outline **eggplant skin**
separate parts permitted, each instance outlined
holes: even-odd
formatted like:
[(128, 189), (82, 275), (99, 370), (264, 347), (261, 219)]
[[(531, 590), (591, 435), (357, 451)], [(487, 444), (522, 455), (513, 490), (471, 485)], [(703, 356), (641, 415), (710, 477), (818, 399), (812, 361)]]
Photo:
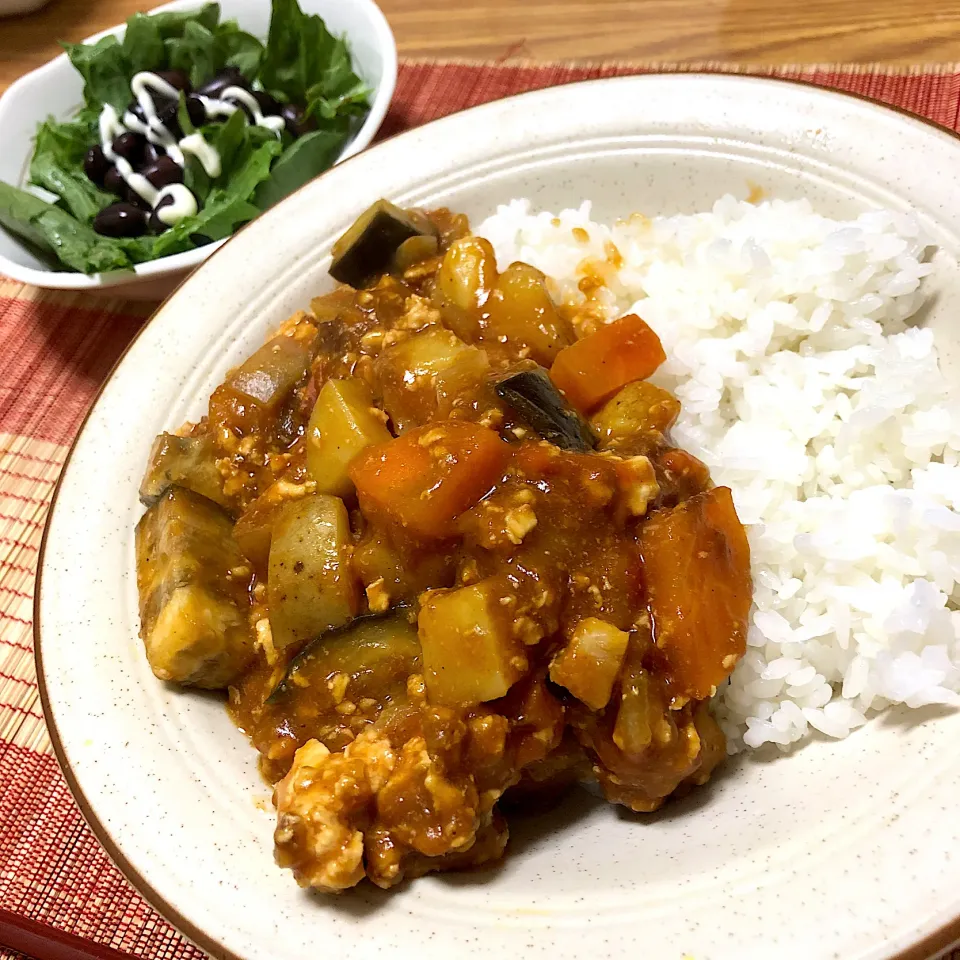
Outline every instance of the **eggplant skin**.
[(405, 211), (386, 200), (381, 199), (368, 208), (336, 242), (332, 250), (333, 260), (328, 273), (337, 281), (358, 289), (389, 270), (397, 251), (404, 242), (415, 236), (433, 236), (426, 223), (421, 223)]
[(207, 689), (223, 689), (236, 679), (250, 663), (254, 654), (254, 640), (248, 617), (251, 568), (237, 546), (230, 517), (215, 502), (185, 488), (172, 485), (144, 515), (136, 527), (136, 556), (142, 638), (150, 667), (159, 679)]
[(153, 506), (171, 486), (176, 485), (190, 489), (226, 508), (230, 508), (230, 503), (223, 493), (221, 477), (217, 468), (215, 454), (209, 437), (183, 437), (163, 432), (157, 437), (151, 450), (150, 459), (139, 490), (139, 497), (144, 506)]
[[(343, 626), (322, 633), (307, 643), (289, 662), (283, 676), (264, 702), (271, 705), (282, 702), (288, 695), (310, 684), (303, 674), (313, 671), (322, 679), (335, 670), (351, 675), (384, 673), (386, 668), (402, 663), (403, 669), (395, 672), (403, 681), (420, 668), (420, 650), (416, 626), (411, 624), (409, 607), (401, 606), (384, 613), (360, 615)], [(387, 679), (381, 675), (381, 690)]]
[(543, 439), (567, 451), (584, 453), (592, 450), (596, 444), (596, 438), (590, 426), (567, 402), (553, 384), (546, 370), (539, 367), (515, 373), (499, 381), (495, 388), (499, 397), (506, 402), (519, 417)]

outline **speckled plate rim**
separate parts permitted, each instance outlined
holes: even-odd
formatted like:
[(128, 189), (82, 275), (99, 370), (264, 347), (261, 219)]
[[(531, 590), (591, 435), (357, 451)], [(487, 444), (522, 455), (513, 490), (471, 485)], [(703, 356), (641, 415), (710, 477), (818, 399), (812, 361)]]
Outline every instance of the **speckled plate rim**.
[[(76, 450), (92, 417), (97, 413), (104, 393), (132, 350), (146, 331), (196, 274), (206, 269), (206, 264), (199, 271), (183, 279), (136, 333), (101, 384), (70, 446), (54, 489), (39, 548), (33, 614), (33, 629), (36, 671), (41, 702), (54, 752), (69, 788), (86, 822), (110, 857), (128, 880), (154, 908), (191, 941), (212, 956), (229, 960), (245, 960), (244, 955), (229, 950), (209, 933), (197, 926), (157, 891), (145, 874), (129, 860), (96, 811), (95, 800), (87, 795), (75, 771), (64, 739), (55, 719), (44, 662), (41, 619), (43, 578), (49, 537), (57, 504)], [(720, 77), (749, 87), (760, 84), (803, 87), (822, 96), (857, 100), (882, 113), (894, 114), (953, 140), (956, 147), (960, 134), (938, 123), (916, 115), (901, 107), (882, 104), (858, 93), (826, 89), (803, 79), (705, 73), (656, 73), (577, 82), (560, 86), (590, 87), (639, 79), (713, 78)], [(960, 902), (958, 898), (955, 916), (947, 922), (925, 933), (909, 946), (889, 955), (891, 960), (932, 960), (960, 941)], [(395, 140), (440, 126), (467, 114), (476, 115), (506, 103), (534, 100), (559, 88), (553, 87), (520, 94), (451, 115), (412, 131), (389, 138), (366, 153), (387, 149)], [(258, 221), (253, 221), (229, 238), (213, 255), (222, 262), (230, 245), (242, 235), (257, 228)], [(293, 205), (317, 180), (297, 190), (272, 212)], [(353, 157), (316, 179), (325, 179), (360, 157)]]

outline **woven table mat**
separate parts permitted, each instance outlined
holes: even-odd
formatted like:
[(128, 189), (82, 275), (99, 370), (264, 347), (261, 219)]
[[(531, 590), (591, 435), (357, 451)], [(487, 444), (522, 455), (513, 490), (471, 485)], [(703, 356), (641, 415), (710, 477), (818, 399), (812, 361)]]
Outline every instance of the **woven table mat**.
[[(73, 802), (53, 755), (41, 712), (33, 662), (32, 607), (38, 549), (50, 498), (69, 446), (101, 382), (150, 312), (150, 306), (62, 293), (47, 293), (0, 278), (0, 906), (135, 956), (168, 960), (205, 956), (189, 944), (132, 889), (99, 846)], [(407, 61), (401, 65), (395, 100), (383, 126), (384, 137), (467, 107), (518, 92), (583, 79), (644, 72), (698, 70), (780, 76), (861, 94), (912, 112), (956, 131), (960, 122), (960, 64), (894, 69), (871, 66), (805, 66), (770, 68), (733, 68), (719, 64), (480, 64), (463, 62)], [(0, 948), (0, 958), (17, 956)], [(949, 960), (960, 960), (959, 950)]]

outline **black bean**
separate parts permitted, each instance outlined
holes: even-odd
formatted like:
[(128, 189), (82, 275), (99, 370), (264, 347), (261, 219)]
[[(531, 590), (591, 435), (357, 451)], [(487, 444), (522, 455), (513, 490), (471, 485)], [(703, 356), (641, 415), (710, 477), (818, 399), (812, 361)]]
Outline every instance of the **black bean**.
[(148, 211), (150, 210), (150, 204), (135, 191), (129, 184), (125, 184), (121, 194), (121, 199), (128, 203)]
[(285, 120), (287, 129), (293, 136), (298, 137), (317, 129), (317, 122), (313, 116), (305, 116), (303, 107), (296, 104), (284, 104), (281, 110), (281, 115)]
[(161, 149), (148, 141), (146, 142), (140, 167), (152, 165), (159, 157), (164, 155)]
[(141, 162), (147, 141), (143, 135), (130, 132), (125, 132), (116, 138), (112, 144), (113, 152), (127, 160), (135, 167)]
[(263, 114), (267, 116), (274, 115), (279, 115), (281, 112), (281, 104), (271, 95), (263, 91), (254, 91), (253, 95), (257, 102)]
[(171, 206), (174, 202), (174, 198), (168, 195), (161, 198), (161, 199), (154, 209), (149, 218), (148, 225), (150, 230), (154, 233), (160, 234), (171, 227), (162, 221), (158, 216), (158, 211), (164, 208)]
[(214, 99), (219, 98), (225, 88), (231, 86), (239, 86), (245, 89), (249, 89), (249, 83), (242, 73), (236, 67), (228, 66), (219, 72), (212, 78), (197, 88), (196, 93)]
[(102, 235), (112, 237), (135, 237), (143, 235), (147, 228), (147, 217), (146, 212), (131, 204), (119, 202), (102, 209), (95, 217), (93, 225), (96, 232)]
[[(179, 137), (181, 133), (177, 121), (178, 101), (163, 97), (155, 92), (151, 91), (155, 106), (155, 111), (158, 118), (174, 135)], [(146, 116), (139, 103), (134, 101), (128, 106), (127, 111), (137, 118), (141, 123), (146, 124)]]
[(104, 188), (109, 192), (120, 195), (126, 185), (119, 171), (116, 167), (111, 165), (106, 172), (104, 178)]
[(179, 102), (175, 101), (168, 101), (160, 106), (158, 103), (157, 115), (159, 120), (176, 139), (180, 139), (183, 135), (182, 129), (179, 124), (178, 115)]
[(156, 75), (178, 90), (183, 91), (190, 91), (190, 82), (187, 74), (184, 70), (172, 69), (174, 70), (155, 71)]
[(84, 158), (84, 169), (85, 173), (90, 180), (99, 186), (103, 186), (105, 177), (111, 166), (100, 145), (94, 145), (87, 152)]
[(195, 127), (199, 127), (203, 125), (207, 122), (207, 117), (206, 110), (199, 96), (191, 93), (186, 99), (186, 108), (191, 122)]
[(153, 186), (159, 189), (175, 183), (182, 183), (184, 176), (183, 169), (173, 160), (169, 156), (163, 155), (157, 161), (148, 167), (144, 168), (141, 172)]

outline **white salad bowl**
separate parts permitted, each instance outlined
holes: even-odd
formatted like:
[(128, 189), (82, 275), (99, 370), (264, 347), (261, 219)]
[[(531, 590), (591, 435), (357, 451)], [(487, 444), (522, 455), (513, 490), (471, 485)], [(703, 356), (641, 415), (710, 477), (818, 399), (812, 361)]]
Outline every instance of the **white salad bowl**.
[(502, 958), (693, 960), (927, 960), (960, 933), (960, 711), (888, 711), (842, 741), (815, 740), (788, 757), (735, 757), (707, 786), (651, 816), (633, 817), (580, 791), (555, 810), (513, 825), (506, 859), (495, 869), (423, 878), (385, 893), (366, 884), (339, 897), (310, 896), (273, 862), (270, 789), (258, 776), (255, 750), (232, 724), (220, 699), (165, 686), (152, 675), (140, 641), (133, 530), (143, 511), (136, 492), (155, 434), (204, 415), (211, 390), (280, 323), (333, 285), (328, 273), (332, 243), (366, 206), (382, 195), (404, 206), (451, 207), (478, 222), (512, 197), (527, 196), (538, 209), (558, 210), (591, 198), (596, 219), (704, 211), (723, 193), (806, 199), (828, 216), (850, 217), (875, 207), (914, 211), (937, 248), (924, 321), (935, 331), (944, 372), (955, 389), (960, 380), (960, 143), (943, 130), (862, 100), (789, 82), (690, 75), (619, 78), (540, 91), (483, 106), (395, 137), (319, 177), (246, 227), (183, 284), (141, 331), (96, 400), (65, 467), (46, 528), (35, 616), (38, 676), (52, 742), (83, 813), (112, 857), (151, 903), (213, 957), (249, 960), (298, 960), (316, 954), (350, 960), (492, 960)]
[[(300, 7), (307, 14), (319, 14), (334, 35), (346, 37), (356, 72), (371, 89), (371, 109), (363, 125), (342, 152), (337, 163), (367, 148), (381, 125), (393, 95), (397, 72), (396, 44), (388, 22), (373, 0), (301, 0)], [(17, 237), (0, 227), (0, 274), (42, 288), (95, 292), (109, 288), (110, 295), (142, 300), (161, 299), (224, 241), (136, 265), (135, 270), (89, 275), (57, 268), (33, 254)], [(66, 120), (82, 105), (83, 80), (64, 54), (18, 79), (0, 98), (0, 130), (4, 130), (0, 158), (0, 180), (19, 187), (25, 185), (37, 125), (49, 115)], [(235, 19), (243, 29), (262, 39), (266, 37), (270, 18), (270, 0), (220, 0), (222, 19)], [(155, 9), (159, 11), (191, 10), (200, 7), (198, 0), (176, 0)], [(122, 24), (87, 38), (89, 43), (111, 34), (122, 37), (126, 26)]]

